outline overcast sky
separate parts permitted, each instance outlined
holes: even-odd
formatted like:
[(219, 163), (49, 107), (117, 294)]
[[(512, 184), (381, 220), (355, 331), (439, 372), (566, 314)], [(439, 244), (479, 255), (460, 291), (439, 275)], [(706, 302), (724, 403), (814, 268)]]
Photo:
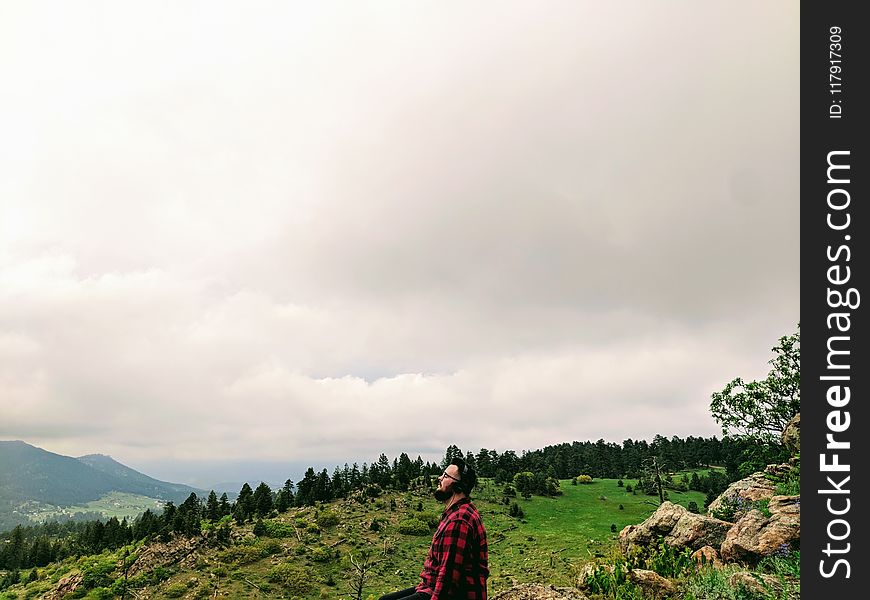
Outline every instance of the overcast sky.
[(710, 394), (735, 376), (762, 377), (777, 337), (794, 332), (799, 316), (799, 15), (797, 2), (548, 2), (491, 2), (257, 2), (5, 2), (0, 11), (0, 439), (19, 439), (62, 454), (105, 453), (159, 477), (195, 479), (197, 467), (240, 461), (329, 463), (376, 459), (380, 452), (438, 457), (451, 442), (463, 448), (528, 449), (565, 441), (721, 434), (709, 413)]

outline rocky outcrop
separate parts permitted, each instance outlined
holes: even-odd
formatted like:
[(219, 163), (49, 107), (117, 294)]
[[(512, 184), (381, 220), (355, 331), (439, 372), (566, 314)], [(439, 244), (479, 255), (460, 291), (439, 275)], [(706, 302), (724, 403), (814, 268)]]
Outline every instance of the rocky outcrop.
[(727, 562), (755, 563), (762, 557), (779, 553), (785, 554), (800, 547), (800, 496), (774, 496), (770, 501), (768, 506), (771, 516), (767, 517), (758, 510), (751, 510), (740, 518), (729, 531), (721, 547), (721, 558)]
[(645, 596), (659, 597), (662, 596), (669, 596), (676, 593), (677, 589), (674, 583), (653, 571), (648, 570), (634, 569), (627, 573), (628, 580), (642, 588)]
[(588, 597), (579, 590), (575, 588), (563, 587), (559, 587), (537, 584), (521, 584), (510, 589), (503, 591), (491, 596), (491, 600), (588, 600)]
[(203, 544), (205, 540), (201, 537), (189, 538), (179, 536), (174, 538), (167, 543), (153, 543), (145, 548), (132, 564), (129, 569), (129, 576), (132, 577), (140, 573), (153, 571), (156, 567), (163, 567), (178, 563), (193, 555)]
[(77, 572), (60, 579), (55, 588), (42, 597), (47, 600), (60, 600), (77, 590), (83, 580), (83, 574)]
[(763, 472), (757, 472), (745, 478), (730, 484), (727, 489), (708, 506), (708, 514), (713, 515), (726, 509), (726, 503), (731, 503), (739, 506), (754, 502), (771, 498), (775, 492), (775, 485), (767, 478)]
[(715, 518), (692, 513), (683, 507), (667, 501), (660, 505), (656, 511), (641, 524), (627, 526), (619, 533), (619, 545), (624, 553), (636, 545), (645, 546), (656, 542), (662, 536), (666, 544), (674, 546), (683, 546), (696, 550), (708, 545), (717, 547), (723, 542), (731, 524)]
[(799, 452), (800, 452), (800, 412), (792, 418), (786, 426), (781, 435), (781, 440), (783, 444), (793, 456)]
[(693, 553), (691, 557), (693, 561), (699, 565), (710, 565), (714, 567), (718, 567), (722, 566), (719, 554), (717, 550), (711, 546), (704, 546)]

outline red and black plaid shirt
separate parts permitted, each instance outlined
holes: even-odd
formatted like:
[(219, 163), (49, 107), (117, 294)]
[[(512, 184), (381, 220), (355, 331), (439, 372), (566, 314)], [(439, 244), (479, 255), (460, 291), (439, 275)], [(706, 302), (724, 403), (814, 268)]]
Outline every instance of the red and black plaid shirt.
[(487, 600), (486, 582), (489, 574), (486, 532), (477, 509), (468, 498), (462, 498), (446, 510), (434, 535), (427, 558), (420, 576), (422, 581), (415, 589), (419, 592), (428, 592), (432, 600)]

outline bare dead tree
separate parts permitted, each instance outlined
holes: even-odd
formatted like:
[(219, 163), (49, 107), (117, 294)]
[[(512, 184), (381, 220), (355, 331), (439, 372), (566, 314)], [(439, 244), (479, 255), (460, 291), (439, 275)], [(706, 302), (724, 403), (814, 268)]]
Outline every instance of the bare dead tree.
[(350, 593), (355, 600), (362, 600), (365, 586), (371, 570), (378, 561), (372, 560), (370, 554), (364, 551), (361, 554), (359, 559), (355, 559), (352, 553), (348, 556), (352, 567), (348, 572)]

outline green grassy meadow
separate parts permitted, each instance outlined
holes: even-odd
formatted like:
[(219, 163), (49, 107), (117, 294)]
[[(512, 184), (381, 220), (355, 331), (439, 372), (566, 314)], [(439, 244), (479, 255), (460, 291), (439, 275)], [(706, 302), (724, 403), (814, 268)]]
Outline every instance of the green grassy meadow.
[(120, 520), (124, 518), (132, 519), (149, 508), (158, 515), (161, 511), (162, 503), (152, 498), (136, 494), (116, 492), (110, 492), (99, 499), (80, 505), (60, 508), (46, 505), (29, 515), (31, 520), (41, 522), (82, 513), (100, 513), (106, 518), (116, 517)]
[[(363, 599), (416, 584), (434, 527), (444, 506), (423, 492), (389, 492), (363, 502), (342, 500), (315, 507), (295, 508), (266, 521), (268, 535), (253, 536), (253, 523), (236, 528), (235, 542), (227, 548), (204, 547), (182, 563), (137, 576), (133, 581), (139, 598), (246, 598), (349, 599), (349, 555), (358, 559), (367, 552), (375, 562), (366, 584)], [(601, 479), (589, 484), (571, 485), (570, 480), (561, 481), (562, 496), (554, 497), (511, 498), (526, 514), (520, 519), (508, 515), (509, 506), (502, 503), (502, 487), (483, 480), (472, 495), (487, 528), (490, 551), (490, 594), (519, 583), (542, 582), (559, 585), (575, 585), (577, 569), (586, 561), (610, 553), (618, 535), (610, 530), (613, 523), (617, 532), (627, 525), (641, 522), (657, 508), (657, 497), (628, 493), (613, 480)], [(76, 570), (99, 584), (83, 598), (117, 598), (120, 581), (117, 568), (123, 551), (71, 560), (40, 570), (38, 581), (13, 587), (0, 597), (33, 598), (51, 588), (61, 578)], [(421, 535), (400, 534), (399, 523), (413, 517), (430, 523)], [(692, 500), (703, 506), (704, 495), (698, 492), (669, 492), (670, 500), (686, 506)], [(323, 520), (324, 515), (335, 515), (332, 524)], [(141, 546), (131, 552), (133, 558), (142, 552)]]

